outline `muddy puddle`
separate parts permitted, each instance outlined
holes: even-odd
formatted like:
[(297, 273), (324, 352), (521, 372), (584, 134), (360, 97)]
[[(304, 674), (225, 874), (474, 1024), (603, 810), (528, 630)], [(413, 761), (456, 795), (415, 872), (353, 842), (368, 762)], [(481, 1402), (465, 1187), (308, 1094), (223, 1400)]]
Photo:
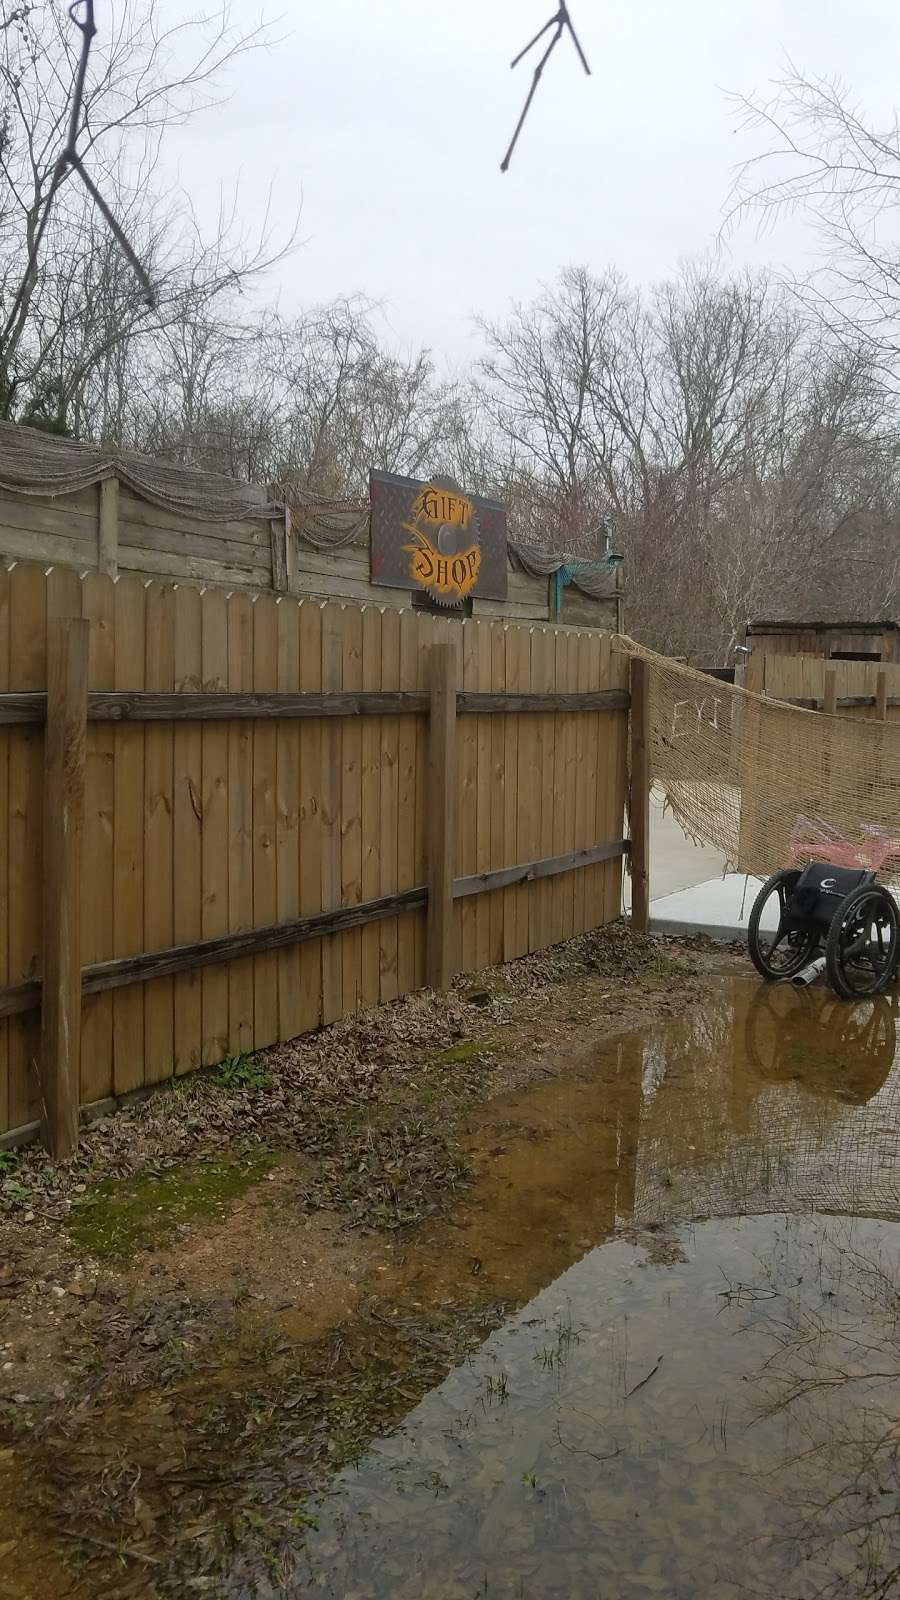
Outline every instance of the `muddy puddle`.
[[(69, 1420), (45, 1441), (64, 1487), (104, 1460), (141, 1500), (143, 1533), (128, 1522), (119, 1552), (130, 1595), (256, 1600), (285, 1596), (534, 1600), (540, 1597), (686, 1600), (900, 1595), (900, 1070), (894, 1000), (847, 1007), (827, 995), (723, 977), (692, 1010), (560, 1061), (547, 1052), (543, 1080), (480, 1107), (466, 1141), (474, 1179), (446, 1216), (389, 1238), (355, 1234), (360, 1283), (344, 1319), (311, 1340), (301, 1305), (279, 1316), (265, 1354), (157, 1389), (139, 1389), (124, 1408)], [(98, 1511), (95, 1496), (87, 1525), (99, 1544), (116, 1548), (118, 1510)], [(82, 1576), (72, 1594), (118, 1594), (103, 1578)], [(42, 1592), (0, 1584), (0, 1596)]]
[(474, 1139), (480, 1178), (454, 1216), (402, 1245), (382, 1287), (382, 1309), (399, 1327), (434, 1307), (496, 1306), (496, 1328), (306, 1507), (306, 1536), (260, 1579), (238, 1558), (222, 1591), (229, 1596), (433, 1597), (685, 1597), (884, 1595), (900, 1592), (900, 1174), (897, 1161), (900, 1085), (894, 1008), (886, 1001), (850, 1009), (826, 996), (732, 980), (692, 1015), (617, 1041), (517, 1098), (491, 1104)]

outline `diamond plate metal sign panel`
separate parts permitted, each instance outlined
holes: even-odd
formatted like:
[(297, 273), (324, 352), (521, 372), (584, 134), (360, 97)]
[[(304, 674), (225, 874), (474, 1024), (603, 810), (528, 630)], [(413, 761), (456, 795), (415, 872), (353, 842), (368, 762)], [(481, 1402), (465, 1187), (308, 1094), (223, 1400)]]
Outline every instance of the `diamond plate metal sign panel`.
[(424, 592), (441, 605), (458, 608), (467, 597), (503, 600), (507, 598), (507, 511), (501, 503), (466, 493), (450, 478), (416, 480), (392, 474), (370, 471), (371, 528), (370, 535), (370, 576), (373, 584)]

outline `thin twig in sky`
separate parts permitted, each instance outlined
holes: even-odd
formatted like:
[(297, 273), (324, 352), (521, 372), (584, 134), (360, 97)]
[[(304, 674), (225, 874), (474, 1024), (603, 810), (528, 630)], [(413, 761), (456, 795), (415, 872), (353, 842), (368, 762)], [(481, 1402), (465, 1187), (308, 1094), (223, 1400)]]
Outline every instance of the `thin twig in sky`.
[(569, 33), (581, 64), (586, 75), (590, 75), (590, 67), (573, 26), (565, 0), (561, 0), (558, 10), (539, 30), (511, 62), (511, 68), (515, 68), (528, 52), (552, 29), (552, 36), (534, 71), (532, 81), (511, 140), (501, 164), (500, 170), (505, 173), (508, 169), (520, 134), (525, 121), (545, 66), (565, 30)]

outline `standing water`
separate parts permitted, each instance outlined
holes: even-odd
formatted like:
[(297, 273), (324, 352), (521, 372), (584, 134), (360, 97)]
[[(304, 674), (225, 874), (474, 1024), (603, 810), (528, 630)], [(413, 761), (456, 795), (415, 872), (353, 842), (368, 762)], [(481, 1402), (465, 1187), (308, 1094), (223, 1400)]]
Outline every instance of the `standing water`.
[(429, 1307), (499, 1304), (494, 1328), (474, 1354), (414, 1405), (400, 1427), (373, 1442), (308, 1512), (312, 1525), (279, 1579), (235, 1573), (224, 1594), (513, 1600), (743, 1597), (886, 1596), (900, 1592), (900, 1178), (897, 1161), (900, 1083), (893, 1008), (885, 999), (850, 1008), (821, 993), (736, 981), (695, 1014), (610, 1043), (591, 1059), (491, 1109), (475, 1140), (480, 1178), (450, 1219), (400, 1246), (388, 1290), (397, 1324)]

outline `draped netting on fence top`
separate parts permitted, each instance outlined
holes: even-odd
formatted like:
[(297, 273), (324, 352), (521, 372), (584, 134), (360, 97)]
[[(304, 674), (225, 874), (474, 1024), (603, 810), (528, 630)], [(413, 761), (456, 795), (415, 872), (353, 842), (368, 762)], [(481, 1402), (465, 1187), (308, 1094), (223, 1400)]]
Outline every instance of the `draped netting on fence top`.
[(619, 647), (647, 663), (649, 684), (647, 739), (650, 779), (688, 835), (722, 851), (730, 868), (763, 876), (785, 864), (793, 849), (795, 859), (842, 858), (827, 846), (835, 834), (857, 847), (857, 859), (848, 851), (845, 864), (874, 865), (881, 877), (900, 882), (900, 723), (830, 715), (786, 705), (717, 680), (623, 638)]

